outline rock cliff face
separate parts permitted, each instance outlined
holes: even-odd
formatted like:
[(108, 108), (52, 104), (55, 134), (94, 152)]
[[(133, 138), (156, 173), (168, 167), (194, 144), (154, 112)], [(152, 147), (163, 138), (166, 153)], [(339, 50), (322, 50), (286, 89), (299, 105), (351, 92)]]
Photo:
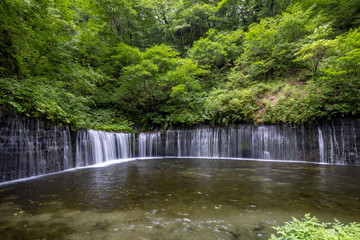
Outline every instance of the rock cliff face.
[(70, 132), (67, 127), (59, 127), (39, 119), (26, 118), (10, 112), (2, 112), (0, 116), (0, 182), (33, 176), (60, 171), (73, 167), (73, 161), (71, 143)]
[(360, 119), (338, 119), (333, 121), (326, 121), (316, 124), (307, 124), (295, 126), (279, 125), (264, 125), (255, 127), (251, 125), (241, 125), (236, 127), (218, 128), (211, 128), (205, 127), (189, 130), (173, 130), (164, 132), (150, 133), (141, 133), (137, 138), (136, 156), (145, 157), (169, 156), (182, 157), (212, 157), (235, 158), (246, 158), (272, 160), (289, 160), (319, 162), (326, 163), (360, 165), (359, 153), (360, 147)]
[(234, 158), (246, 158), (270, 160), (293, 160), (339, 164), (360, 165), (359, 153), (360, 147), (360, 119), (339, 119), (332, 121), (327, 121), (317, 124), (309, 124), (299, 125), (295, 127), (282, 125), (265, 125), (261, 126), (243, 125), (225, 128), (217, 127), (202, 127), (184, 130), (174, 130), (135, 134), (121, 133), (111, 133), (91, 130), (81, 131), (71, 133), (67, 127), (60, 127), (43, 120), (23, 117), (15, 113), (3, 112), (0, 116), (0, 182), (61, 171), (66, 169), (100, 163), (115, 159), (142, 157), (211, 157)]
[(320, 161), (329, 163), (342, 164), (360, 165), (359, 153), (360, 147), (360, 119), (356, 118), (357, 119), (338, 119), (331, 121), (327, 121), (322, 124), (317, 126), (318, 132), (319, 146), (319, 155)]

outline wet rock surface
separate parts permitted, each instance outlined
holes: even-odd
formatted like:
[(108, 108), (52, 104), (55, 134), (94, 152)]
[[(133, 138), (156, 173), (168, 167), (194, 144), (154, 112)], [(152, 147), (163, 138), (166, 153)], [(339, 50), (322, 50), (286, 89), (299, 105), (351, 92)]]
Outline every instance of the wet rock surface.
[(0, 114), (0, 182), (33, 176), (60, 171), (73, 167), (73, 161), (71, 147), (70, 130), (66, 127), (60, 127), (40, 119), (35, 119), (23, 117), (10, 112)]
[(263, 125), (259, 126), (247, 125), (241, 125), (234, 127), (208, 127), (204, 126), (186, 130), (173, 130), (134, 134), (124, 133), (113, 133), (90, 130), (74, 132), (70, 132), (67, 127), (61, 127), (42, 119), (27, 118), (11, 112), (1, 112), (0, 117), (0, 182), (60, 171), (78, 166), (86, 166), (105, 162), (110, 160), (117, 159), (140, 157), (196, 157), (219, 158), (244, 158), (270, 160), (284, 160), (318, 162), (336, 164), (359, 165), (360, 133), (360, 119), (352, 118), (292, 126), (286, 125)]

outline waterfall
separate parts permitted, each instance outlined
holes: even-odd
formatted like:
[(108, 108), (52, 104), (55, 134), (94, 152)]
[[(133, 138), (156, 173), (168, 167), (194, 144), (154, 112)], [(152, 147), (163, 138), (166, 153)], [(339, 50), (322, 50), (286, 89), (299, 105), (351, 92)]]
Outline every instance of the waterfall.
[(85, 131), (78, 131), (76, 139), (76, 167), (98, 164), (111, 160), (126, 158), (130, 158), (132, 156), (132, 152), (131, 143), (132, 135), (128, 133), (115, 133), (99, 131), (91, 130)]
[(360, 147), (360, 143), (357, 137), (360, 133), (360, 119), (337, 119), (339, 120), (328, 122), (323, 125), (318, 125), (319, 139), (319, 144), (320, 158), (321, 162), (331, 163), (338, 164), (353, 164), (360, 165), (358, 151)]
[(74, 167), (73, 163), (70, 130), (66, 127), (59, 127), (54, 125), (46, 124), (42, 121), (38, 119), (30, 119), (21, 117), (14, 114), (4, 114), (0, 119), (0, 182), (40, 175), (60, 171)]
[(343, 120), (343, 122), (320, 125), (311, 125), (294, 127), (285, 125), (254, 126), (246, 125), (225, 128), (213, 127), (185, 130), (170, 130), (163, 132), (142, 133), (138, 134), (112, 133), (91, 130), (78, 132), (77, 139), (76, 166), (85, 166), (120, 158), (137, 157), (179, 157), (240, 158), (274, 160), (289, 160), (319, 162), (341, 164), (359, 164), (358, 157), (358, 146), (356, 134), (356, 122)]
[(117, 133), (115, 134), (116, 142), (116, 157), (119, 158), (123, 159), (124, 158), (128, 158), (132, 157), (131, 147), (130, 145), (132, 136), (130, 134), (122, 133)]
[(138, 137), (138, 156), (141, 157), (155, 157), (162, 156), (161, 153), (161, 136), (160, 132), (157, 132), (153, 133), (140, 133)]
[[(279, 125), (264, 125), (260, 126), (242, 125), (235, 127), (204, 127), (186, 130), (173, 130), (134, 134), (135, 133), (117, 133), (89, 130), (78, 131), (73, 139), (68, 128), (56, 126), (39, 119), (31, 119), (12, 114), (2, 114), (0, 118), (0, 182), (60, 171), (67, 169), (98, 164), (112, 160), (141, 157), (194, 157), (223, 158), (239, 158), (273, 160), (291, 160), (343, 164), (360, 165), (359, 156), (360, 141), (358, 137), (360, 133), (360, 119), (339, 119), (331, 121), (325, 121), (321, 124), (309, 124), (297, 126)], [(76, 149), (74, 160), (72, 149)]]
[(146, 147), (147, 143), (147, 136), (148, 134), (141, 133), (138, 138), (139, 138), (139, 143), (138, 145), (139, 149), (138, 151), (139, 157), (145, 157), (147, 156), (146, 152), (147, 154), (147, 145)]
[(324, 144), (323, 135), (321, 130), (319, 126), (318, 128), (319, 142), (319, 150), (320, 162), (325, 162), (325, 155), (324, 151), (325, 153)]
[[(250, 158), (265, 159), (288, 160), (304, 160), (305, 150), (298, 142), (296, 137), (296, 129), (285, 126), (263, 126), (257, 127), (245, 125), (237, 128), (206, 128), (191, 130), (175, 130), (167, 131), (165, 140), (166, 156), (191, 157), (213, 157), (236, 158)], [(143, 138), (139, 138), (139, 145), (142, 144)]]

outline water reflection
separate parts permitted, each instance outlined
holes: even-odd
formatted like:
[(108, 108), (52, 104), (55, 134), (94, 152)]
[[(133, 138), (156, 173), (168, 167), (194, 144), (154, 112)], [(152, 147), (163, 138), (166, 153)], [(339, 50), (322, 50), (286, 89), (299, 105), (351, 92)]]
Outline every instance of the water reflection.
[(344, 222), (360, 221), (360, 204), (359, 167), (317, 165), (313, 164), (200, 159), (155, 159), (121, 163), (101, 168), (89, 168), (45, 177), (25, 182), (16, 183), (0, 187), (0, 235), (6, 239), (142, 239), (267, 239), (272, 231), (270, 227), (289, 220), (291, 216), (300, 217), (309, 212), (325, 221), (331, 221), (336, 218)]

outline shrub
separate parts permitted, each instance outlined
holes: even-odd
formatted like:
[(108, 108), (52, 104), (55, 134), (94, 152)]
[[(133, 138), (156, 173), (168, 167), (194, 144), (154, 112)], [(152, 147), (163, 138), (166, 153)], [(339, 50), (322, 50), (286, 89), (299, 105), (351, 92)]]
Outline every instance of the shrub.
[(311, 217), (310, 214), (306, 214), (304, 218), (301, 221), (293, 217), (292, 221), (286, 222), (284, 226), (278, 226), (273, 228), (277, 230), (278, 237), (272, 234), (269, 240), (285, 240), (289, 239), (294, 240), (298, 239), (305, 240), (323, 239), (330, 240), (352, 240), (359, 239), (360, 233), (360, 223), (352, 223), (345, 225), (335, 219), (333, 223), (326, 222), (322, 223), (315, 217)]

